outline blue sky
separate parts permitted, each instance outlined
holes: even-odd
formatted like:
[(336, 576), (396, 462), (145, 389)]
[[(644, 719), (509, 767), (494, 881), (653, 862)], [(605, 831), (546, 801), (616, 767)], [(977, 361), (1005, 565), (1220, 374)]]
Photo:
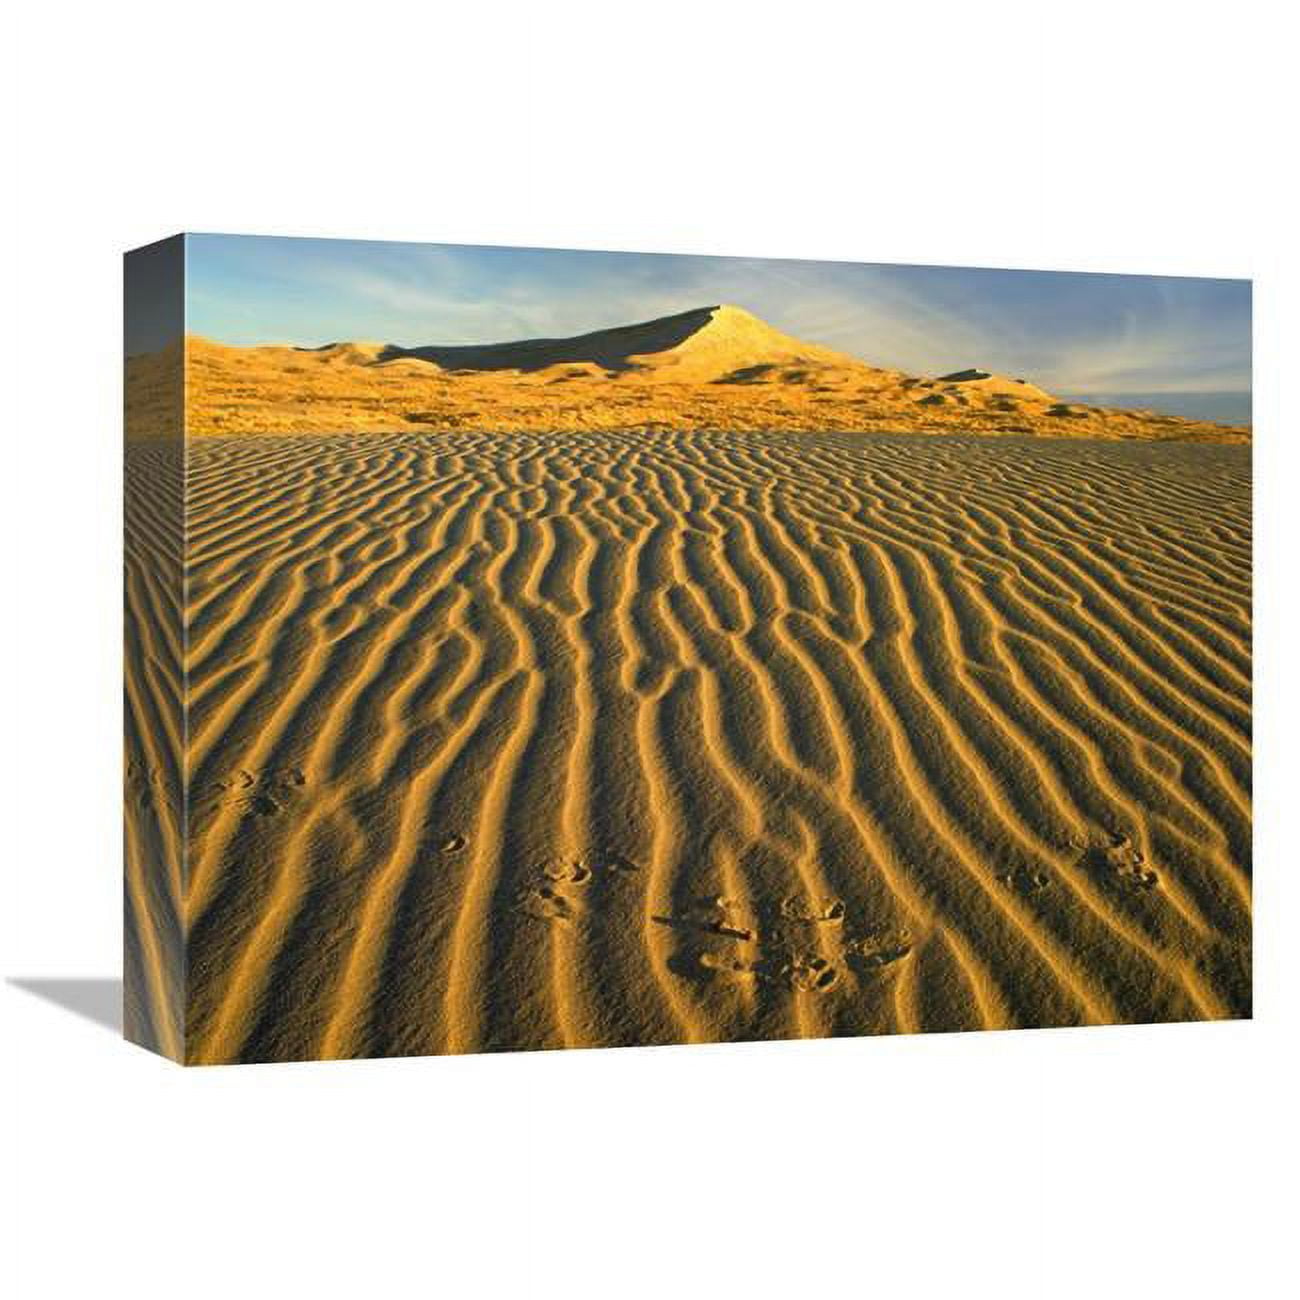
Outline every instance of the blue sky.
[(1074, 395), (1249, 392), (1251, 286), (1245, 281), (647, 254), (194, 234), (187, 242), (187, 330), (235, 345), (274, 342), (313, 346), (347, 338), (406, 344), (494, 342), (530, 337), (569, 335), (722, 302), (743, 306), (785, 332), (857, 355), (872, 363), (930, 375), (976, 366), (1032, 379), (1051, 390)]

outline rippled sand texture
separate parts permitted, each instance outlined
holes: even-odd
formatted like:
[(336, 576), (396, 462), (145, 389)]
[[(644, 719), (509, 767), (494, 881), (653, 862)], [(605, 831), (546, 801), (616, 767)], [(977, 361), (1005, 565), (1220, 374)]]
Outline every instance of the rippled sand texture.
[(124, 1033), (133, 1041), (175, 1057), (184, 1051), (184, 936), (183, 913), (184, 839), (184, 710), (182, 664), (182, 546), (184, 447), (179, 439), (128, 443), (124, 459), (125, 585), (125, 752)]
[(188, 1057), (213, 1062), (1195, 1019), (1250, 1014), (1250, 459), (1245, 447), (857, 436), (853, 435), (395, 435), (195, 440), (190, 445), (188, 640), (190, 808)]

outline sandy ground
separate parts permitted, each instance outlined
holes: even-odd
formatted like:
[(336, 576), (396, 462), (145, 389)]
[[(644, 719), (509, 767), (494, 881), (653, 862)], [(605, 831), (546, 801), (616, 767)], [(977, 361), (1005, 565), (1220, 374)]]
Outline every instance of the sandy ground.
[[(191, 440), (188, 450), (188, 880), (173, 885), (188, 927), (187, 1057), (215, 1062), (1215, 1018), (1250, 1014), (1250, 455), (1248, 447), (1015, 439), (699, 434), (410, 434)], [(127, 591), (143, 633), (170, 617), (164, 594), (137, 573)], [(174, 675), (152, 666), (132, 707), (177, 689)], [(160, 990), (170, 931), (164, 922), (151, 975)]]
[(183, 511), (185, 447), (180, 439), (128, 443), (124, 463), (125, 584), (124, 705), (125, 872), (124, 881), (124, 1029), (127, 1037), (176, 1058), (184, 1054), (185, 993), (184, 926), (185, 805), (183, 619)]
[(175, 429), (175, 376), (185, 368), (185, 426), (191, 434), (218, 435), (402, 431), (537, 432), (707, 431), (902, 432), (1248, 443), (1251, 430), (1169, 415), (1064, 402), (1025, 378), (965, 367), (940, 376), (907, 375), (782, 334), (741, 307), (722, 305), (573, 338), (463, 347), (400, 348), (390, 344), (350, 341), (313, 349), (285, 346), (233, 347), (192, 336), (165, 352), (128, 361), (128, 409), (139, 424)]

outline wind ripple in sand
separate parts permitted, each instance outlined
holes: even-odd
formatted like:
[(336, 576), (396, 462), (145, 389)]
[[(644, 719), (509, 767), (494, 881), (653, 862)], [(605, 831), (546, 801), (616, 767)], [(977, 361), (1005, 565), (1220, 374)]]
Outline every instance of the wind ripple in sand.
[(128, 443), (124, 465), (125, 615), (124, 696), (125, 710), (125, 853), (124, 1034), (131, 1040), (174, 1057), (184, 1055), (184, 689), (182, 641), (184, 446), (178, 439)]
[(189, 444), (189, 1056), (207, 1062), (1186, 1019), (1250, 1014), (1250, 465), (1248, 448), (1005, 440), (756, 435), (468, 435), (199, 439)]

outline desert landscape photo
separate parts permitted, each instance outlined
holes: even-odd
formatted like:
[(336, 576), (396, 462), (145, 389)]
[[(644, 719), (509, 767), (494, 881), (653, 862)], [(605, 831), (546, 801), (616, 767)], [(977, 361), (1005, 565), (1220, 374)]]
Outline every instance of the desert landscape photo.
[(206, 236), (184, 238), (184, 328), (145, 339), (127, 358), (127, 1032), (184, 1061), (202, 1064), (1222, 1019), (1251, 1015), (1251, 533), (1250, 286), (1244, 282)]

